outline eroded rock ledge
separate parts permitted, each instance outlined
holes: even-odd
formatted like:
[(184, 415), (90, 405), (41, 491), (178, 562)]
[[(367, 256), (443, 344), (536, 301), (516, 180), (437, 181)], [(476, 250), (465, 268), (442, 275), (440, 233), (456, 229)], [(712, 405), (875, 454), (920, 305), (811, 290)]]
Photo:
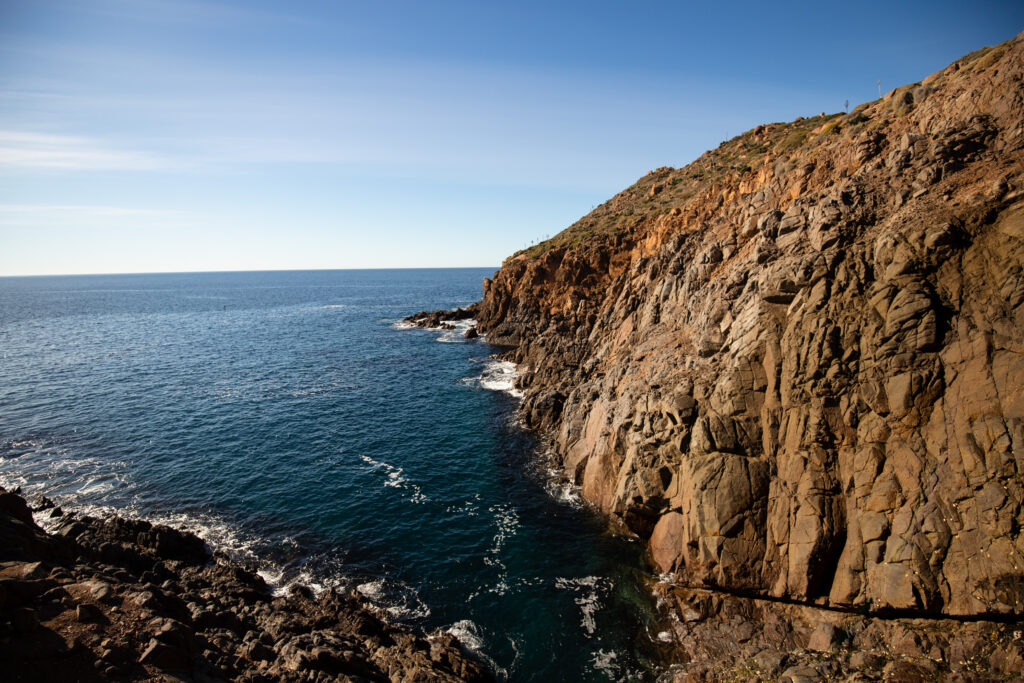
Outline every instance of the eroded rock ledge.
[[(489, 342), (512, 347), (506, 356), (522, 369), (522, 419), (543, 434), (586, 499), (647, 541), (652, 563), (681, 590), (711, 590), (871, 615), (979, 619), (1004, 623), (1024, 616), (1024, 252), (1024, 37), (973, 53), (939, 72), (847, 113), (761, 126), (727, 142), (683, 169), (658, 168), (554, 238), (508, 258), (485, 289), (476, 317)], [(995, 630), (1002, 652), (1010, 649), (1013, 631)]]
[(50, 535), (35, 524), (31, 510), (22, 497), (0, 489), (0, 667), (4, 681), (119, 680), (345, 681), (491, 681), (484, 667), (464, 655), (454, 637), (443, 633), (425, 637), (387, 623), (355, 593), (326, 592), (317, 597), (299, 588), (286, 597), (274, 597), (259, 575), (212, 557), (200, 538), (168, 527), (114, 517), (102, 519), (64, 514), (43, 498), (32, 506), (59, 523)]

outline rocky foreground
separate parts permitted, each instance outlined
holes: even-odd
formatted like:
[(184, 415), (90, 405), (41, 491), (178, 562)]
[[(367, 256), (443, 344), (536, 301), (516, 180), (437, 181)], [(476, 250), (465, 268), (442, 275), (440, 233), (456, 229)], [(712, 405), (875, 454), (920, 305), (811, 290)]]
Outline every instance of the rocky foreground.
[(181, 680), (214, 681), (491, 681), (486, 669), (463, 654), (455, 638), (445, 633), (425, 637), (387, 623), (356, 594), (327, 591), (316, 597), (300, 587), (285, 597), (274, 597), (259, 575), (212, 557), (200, 538), (165, 526), (113, 517), (102, 519), (64, 514), (47, 499), (38, 499), (32, 507), (56, 523), (53, 533), (46, 533), (34, 522), (32, 510), (20, 496), (0, 489), (0, 681)]
[(678, 617), (667, 633), (678, 678), (817, 677), (989, 680), (1018, 676), (1024, 665), (1024, 536), (1024, 113), (1024, 34), (1006, 43), (977, 51), (925, 79), (847, 113), (758, 126), (683, 168), (658, 168), (553, 238), (507, 258), (474, 309), (479, 331), (522, 369), (522, 419), (547, 437), (568, 478), (581, 485), (584, 498), (646, 542), (652, 564), (666, 579), (657, 588)]

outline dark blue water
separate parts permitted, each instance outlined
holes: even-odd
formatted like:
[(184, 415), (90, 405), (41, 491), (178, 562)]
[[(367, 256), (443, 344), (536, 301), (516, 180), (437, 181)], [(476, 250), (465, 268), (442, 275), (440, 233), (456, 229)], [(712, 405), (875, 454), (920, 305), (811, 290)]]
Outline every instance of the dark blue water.
[(636, 646), (645, 639), (648, 601), (640, 589), (641, 561), (636, 544), (607, 534), (599, 518), (579, 503), (575, 493), (551, 478), (532, 438), (514, 423), (515, 397), (508, 392), (508, 369), (489, 358), (495, 349), (452, 333), (399, 328), (398, 320), (415, 311), (464, 305), (479, 298), (481, 281), (491, 270), (332, 271), (0, 278), (0, 483), (50, 495), (69, 507), (154, 518), (197, 531), (214, 546), (254, 565), (278, 588), (296, 580), (316, 588), (337, 585), (357, 589), (389, 610), (393, 619), (427, 629), (451, 630), (488, 660), (497, 675), (518, 681), (634, 679), (646, 676)]

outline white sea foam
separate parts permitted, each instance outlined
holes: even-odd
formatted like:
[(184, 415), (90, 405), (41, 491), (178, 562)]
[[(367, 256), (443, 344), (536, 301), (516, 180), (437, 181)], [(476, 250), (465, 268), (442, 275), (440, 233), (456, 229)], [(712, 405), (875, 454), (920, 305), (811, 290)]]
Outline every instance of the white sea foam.
[[(293, 583), (303, 581), (293, 576), (287, 576), (283, 569), (265, 560), (258, 551), (262, 541), (259, 537), (216, 515), (203, 512), (155, 512), (141, 513), (135, 505), (113, 509), (108, 506), (85, 506), (83, 513), (97, 515), (116, 514), (123, 517), (138, 519), (142, 518), (155, 524), (161, 524), (199, 536), (211, 549), (223, 552), (233, 561), (260, 568), (259, 573), (276, 592), (281, 592)], [(286, 536), (280, 544), (296, 547), (297, 542)], [(304, 578), (312, 579), (312, 575), (307, 574)]]
[[(44, 494), (70, 510), (82, 510), (82, 500), (100, 500), (123, 493), (128, 481), (126, 472), (128, 463), (121, 460), (104, 460), (67, 451), (59, 444), (47, 441), (12, 442), (9, 446), (27, 449), (15, 458), (0, 458), (0, 485), (9, 490), (20, 487), (24, 496), (29, 499), (36, 494)], [(48, 519), (40, 519), (41, 524), (48, 523)]]
[(587, 505), (582, 496), (582, 488), (567, 478), (554, 452), (550, 450), (544, 450), (538, 452), (532, 466), (534, 476), (540, 480), (549, 496), (559, 502), (573, 508), (580, 509)]
[(459, 620), (449, 627), (444, 631), (456, 637), (463, 646), (472, 651), (477, 652), (481, 652), (484, 646), (484, 642), (475, 623), (470, 620)]
[(474, 517), (478, 516), (480, 512), (479, 505), (481, 496), (477, 492), (472, 498), (465, 501), (460, 505), (451, 505), (446, 508), (447, 513), (464, 515)]
[(383, 579), (376, 580), (360, 584), (355, 589), (364, 596), (371, 600), (378, 600), (383, 598), (384, 583)]
[[(19, 485), (27, 499), (38, 492), (46, 495), (67, 512), (98, 517), (117, 515), (127, 519), (141, 519), (196, 534), (213, 550), (223, 553), (234, 562), (253, 568), (276, 596), (285, 595), (296, 585), (303, 585), (316, 596), (328, 590), (345, 588), (353, 584), (352, 579), (344, 575), (336, 560), (305, 559), (297, 565), (282, 566), (267, 557), (268, 539), (213, 513), (202, 511), (161, 511), (142, 504), (122, 488), (132, 489), (124, 462), (109, 462), (90, 457), (75, 457), (50, 443), (10, 443), (9, 446), (29, 447), (27, 454), (47, 454), (46, 462), (18, 468), (0, 468), (0, 485), (9, 490)], [(386, 611), (394, 620), (419, 620), (429, 616), (431, 611), (414, 590), (399, 582), (382, 580), (360, 583), (360, 592), (366, 593), (378, 586), (378, 593), (368, 597), (375, 606)], [(384, 486), (399, 488), (412, 502), (424, 502), (426, 498), (417, 486), (407, 481), (401, 469), (364, 457), (366, 463), (385, 474)], [(299, 543), (292, 537), (274, 537), (271, 543), (279, 549), (282, 545), (290, 556), (302, 555)], [(51, 517), (49, 511), (43, 511), (36, 516), (36, 522), (49, 531), (61, 523), (65, 517)], [(0, 463), (9, 465), (14, 460), (8, 457)], [(57, 488), (53, 488), (53, 480), (61, 482)]]
[[(286, 569), (266, 559), (260, 551), (265, 540), (218, 516), (203, 512), (165, 512), (142, 510), (134, 503), (114, 506), (100, 502), (90, 503), (76, 503), (74, 496), (54, 494), (54, 501), (65, 510), (78, 514), (99, 517), (114, 515), (127, 519), (143, 519), (154, 524), (164, 525), (199, 536), (212, 550), (222, 552), (235, 562), (257, 568), (256, 572), (268, 585), (275, 596), (284, 595), (295, 585), (303, 585), (317, 595), (326, 590), (346, 585), (347, 580), (343, 576), (325, 571), (316, 571), (308, 567)], [(36, 516), (36, 523), (50, 531), (63, 521), (63, 517), (51, 518), (46, 510)], [(278, 540), (276, 544), (298, 548), (296, 540), (287, 536)]]
[(366, 455), (360, 455), (361, 460), (369, 465), (373, 471), (381, 471), (385, 473), (384, 486), (398, 489), (406, 493), (406, 499), (410, 502), (420, 504), (427, 502), (429, 498), (425, 495), (417, 484), (411, 482), (405, 477), (403, 468), (394, 466), (382, 461), (378, 461)]
[(450, 320), (442, 320), (440, 324), (449, 325), (454, 329), (428, 328), (422, 328), (414, 323), (403, 319), (392, 323), (392, 327), (397, 330), (420, 329), (427, 329), (441, 333), (435, 340), (444, 343), (464, 343), (470, 341), (465, 338), (466, 332), (477, 324), (476, 319)]
[(430, 616), (431, 610), (427, 607), (425, 603), (419, 602), (413, 607), (402, 605), (395, 605), (387, 606), (385, 609), (391, 617), (398, 621), (407, 621), (423, 619)]
[(562, 502), (578, 508), (582, 503), (581, 490), (580, 487), (568, 481), (564, 481), (559, 488), (556, 498)]
[[(297, 567), (284, 567), (267, 559), (263, 554), (261, 546), (265, 543), (265, 539), (215, 515), (201, 512), (141, 513), (136, 506), (116, 507), (94, 504), (74, 507), (78, 513), (101, 517), (114, 514), (131, 519), (144, 519), (155, 524), (161, 524), (199, 536), (211, 549), (224, 553), (233, 561), (251, 567), (257, 567), (256, 572), (266, 583), (275, 597), (287, 595), (294, 586), (302, 586), (310, 590), (315, 597), (326, 591), (343, 589), (351, 584), (351, 580), (339, 572), (304, 564)], [(299, 548), (299, 542), (288, 535), (276, 540), (276, 545), (289, 547), (296, 552)], [(59, 517), (50, 524), (60, 522)]]
[(375, 607), (385, 611), (393, 619), (397, 621), (419, 620), (430, 616), (431, 610), (420, 598), (415, 590), (402, 583), (387, 579), (375, 579), (358, 583), (339, 573), (315, 572), (304, 568), (297, 571), (286, 571), (276, 566), (265, 566), (257, 572), (272, 588), (275, 596), (286, 595), (293, 586), (300, 585), (310, 589), (315, 596), (329, 590), (342, 591), (352, 586)]
[[(115, 514), (127, 519), (143, 519), (155, 524), (160, 524), (197, 535), (213, 550), (222, 552), (235, 562), (260, 568), (255, 572), (268, 584), (275, 596), (286, 594), (293, 585), (300, 584), (310, 588), (314, 594), (344, 584), (341, 577), (322, 576), (307, 569), (289, 572), (279, 566), (264, 559), (259, 552), (260, 538), (243, 531), (235, 525), (211, 514), (177, 512), (173, 513), (141, 512), (135, 504), (116, 507), (99, 503), (61, 506), (80, 514), (101, 517)], [(49, 518), (44, 511), (36, 521), (49, 530), (61, 522), (62, 518)], [(281, 543), (296, 545), (295, 540), (287, 537)]]
[(430, 616), (431, 610), (421, 599), (416, 591), (402, 583), (392, 581), (388, 579), (377, 579), (357, 585), (355, 589), (377, 607), (383, 609), (394, 619), (400, 621), (420, 620)]
[(556, 587), (575, 592), (574, 601), (580, 608), (582, 617), (581, 625), (589, 636), (596, 632), (596, 613), (602, 606), (600, 596), (606, 586), (607, 580), (597, 576), (589, 576), (575, 579), (561, 578), (556, 579)]
[(566, 479), (562, 473), (557, 467), (549, 466), (544, 470), (545, 478), (545, 489), (550, 496), (555, 499), (574, 508), (583, 507), (582, 491), (581, 487)]
[[(488, 556), (494, 564), (500, 563), (500, 555), (507, 540), (516, 535), (520, 524), (517, 512), (509, 505), (493, 505), (487, 509), (493, 516), (493, 523), (496, 528), (495, 534), (492, 540), (492, 545), (488, 551)], [(487, 557), (484, 562), (489, 562)]]
[(466, 319), (462, 320), (452, 320), (440, 321), (444, 324), (453, 326), (455, 328), (443, 330), (441, 334), (437, 339), (438, 342), (449, 343), (464, 343), (468, 341), (465, 337), (466, 332), (477, 324), (476, 319)]
[[(272, 566), (268, 565), (258, 569), (256, 573), (269, 585), (273, 587), (280, 587), (284, 574), (283, 569), (277, 566)], [(273, 594), (278, 595), (280, 594), (276, 588)]]
[(341, 309), (349, 307), (347, 305), (339, 304), (330, 304), (328, 305), (324, 305), (320, 308), (327, 309)]
[(105, 493), (111, 491), (114, 487), (114, 483), (104, 478), (89, 479), (77, 492), (81, 495), (92, 495)]
[(271, 587), (275, 596), (286, 595), (293, 586), (301, 585), (309, 589), (316, 595), (328, 590), (343, 590), (354, 585), (355, 590), (365, 597), (373, 606), (384, 611), (395, 621), (413, 621), (425, 619), (431, 615), (430, 607), (424, 603), (415, 590), (403, 583), (384, 578), (365, 581), (358, 583), (340, 573), (316, 572), (303, 568), (296, 571), (286, 571), (276, 565), (266, 565), (257, 572)]
[(480, 376), (464, 379), (465, 384), (477, 386), (488, 390), (505, 392), (517, 398), (523, 397), (523, 392), (515, 387), (515, 382), (519, 375), (514, 363), (491, 357), (484, 362), (484, 368)]
[[(445, 628), (443, 632), (453, 635), (465, 649), (484, 661), (497, 680), (504, 681), (508, 679), (508, 673), (506, 669), (500, 666), (485, 653), (485, 643), (478, 627), (473, 621), (467, 619), (458, 621)], [(518, 652), (515, 641), (511, 641), (514, 649), (518, 659)]]
[(602, 673), (613, 680), (619, 680), (621, 675), (621, 667), (618, 662), (618, 654), (614, 651), (608, 651), (601, 649), (592, 654), (591, 664), (594, 670)]
[[(58, 446), (41, 442), (30, 444), (35, 447), (33, 455), (45, 456), (23, 464), (21, 476), (11, 477), (0, 471), (0, 484), (7, 488), (20, 484), (26, 499), (37, 493), (46, 495), (64, 510), (78, 514), (101, 517), (115, 514), (127, 519), (143, 519), (158, 524), (162, 524), (198, 535), (213, 548), (224, 551), (241, 561), (252, 562), (257, 556), (251, 549), (252, 542), (233, 525), (212, 515), (201, 513), (170, 513), (142, 509), (131, 492), (134, 487), (127, 471), (128, 462), (116, 460), (112, 461), (66, 451)], [(51, 517), (48, 511), (43, 511), (35, 521), (49, 531), (63, 521), (63, 517)]]
[[(483, 558), (484, 564), (495, 568), (497, 575), (494, 584), (483, 591), (501, 596), (505, 594), (513, 587), (509, 581), (508, 570), (502, 558), (502, 552), (507, 541), (516, 534), (520, 524), (518, 515), (515, 509), (509, 505), (496, 505), (488, 507), (488, 511), (492, 516), (492, 523), (496, 529), (491, 544)], [(520, 585), (522, 580), (513, 580), (513, 584)], [(481, 592), (477, 591), (470, 596), (470, 600)]]
[(281, 577), (274, 583), (268, 582), (271, 586), (275, 596), (286, 595), (293, 586), (302, 586), (309, 589), (316, 597), (325, 591), (333, 589), (339, 589), (349, 584), (343, 577), (324, 574), (303, 569), (293, 573), (281, 572)]
[(583, 617), (582, 621), (582, 625), (589, 635), (593, 635), (596, 629), (595, 613), (600, 608), (601, 604), (596, 592), (595, 592), (576, 599), (576, 603), (580, 606)]

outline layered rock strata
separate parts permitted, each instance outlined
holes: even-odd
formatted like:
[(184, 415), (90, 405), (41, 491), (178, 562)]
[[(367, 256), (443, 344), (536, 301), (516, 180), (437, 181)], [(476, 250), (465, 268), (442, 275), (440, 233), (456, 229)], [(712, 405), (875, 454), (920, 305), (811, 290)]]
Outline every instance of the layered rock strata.
[(317, 596), (300, 587), (284, 597), (274, 597), (259, 575), (211, 556), (199, 537), (159, 525), (113, 517), (102, 519), (64, 514), (43, 498), (34, 507), (57, 525), (51, 535), (36, 525), (31, 509), (19, 495), (0, 490), (0, 667), (4, 681), (194, 680), (285, 681), (491, 681), (486, 669), (463, 654), (451, 634), (420, 635), (389, 624), (355, 593), (325, 592)]
[(485, 289), (476, 313), (480, 331), (522, 369), (522, 419), (547, 435), (569, 478), (581, 485), (584, 497), (647, 542), (652, 562), (674, 585), (880, 616), (1017, 620), (1024, 612), (1024, 232), (1024, 34), (1004, 44), (972, 53), (941, 71), (845, 114), (764, 125), (731, 140), (684, 168), (655, 170), (556, 237), (508, 258)]

